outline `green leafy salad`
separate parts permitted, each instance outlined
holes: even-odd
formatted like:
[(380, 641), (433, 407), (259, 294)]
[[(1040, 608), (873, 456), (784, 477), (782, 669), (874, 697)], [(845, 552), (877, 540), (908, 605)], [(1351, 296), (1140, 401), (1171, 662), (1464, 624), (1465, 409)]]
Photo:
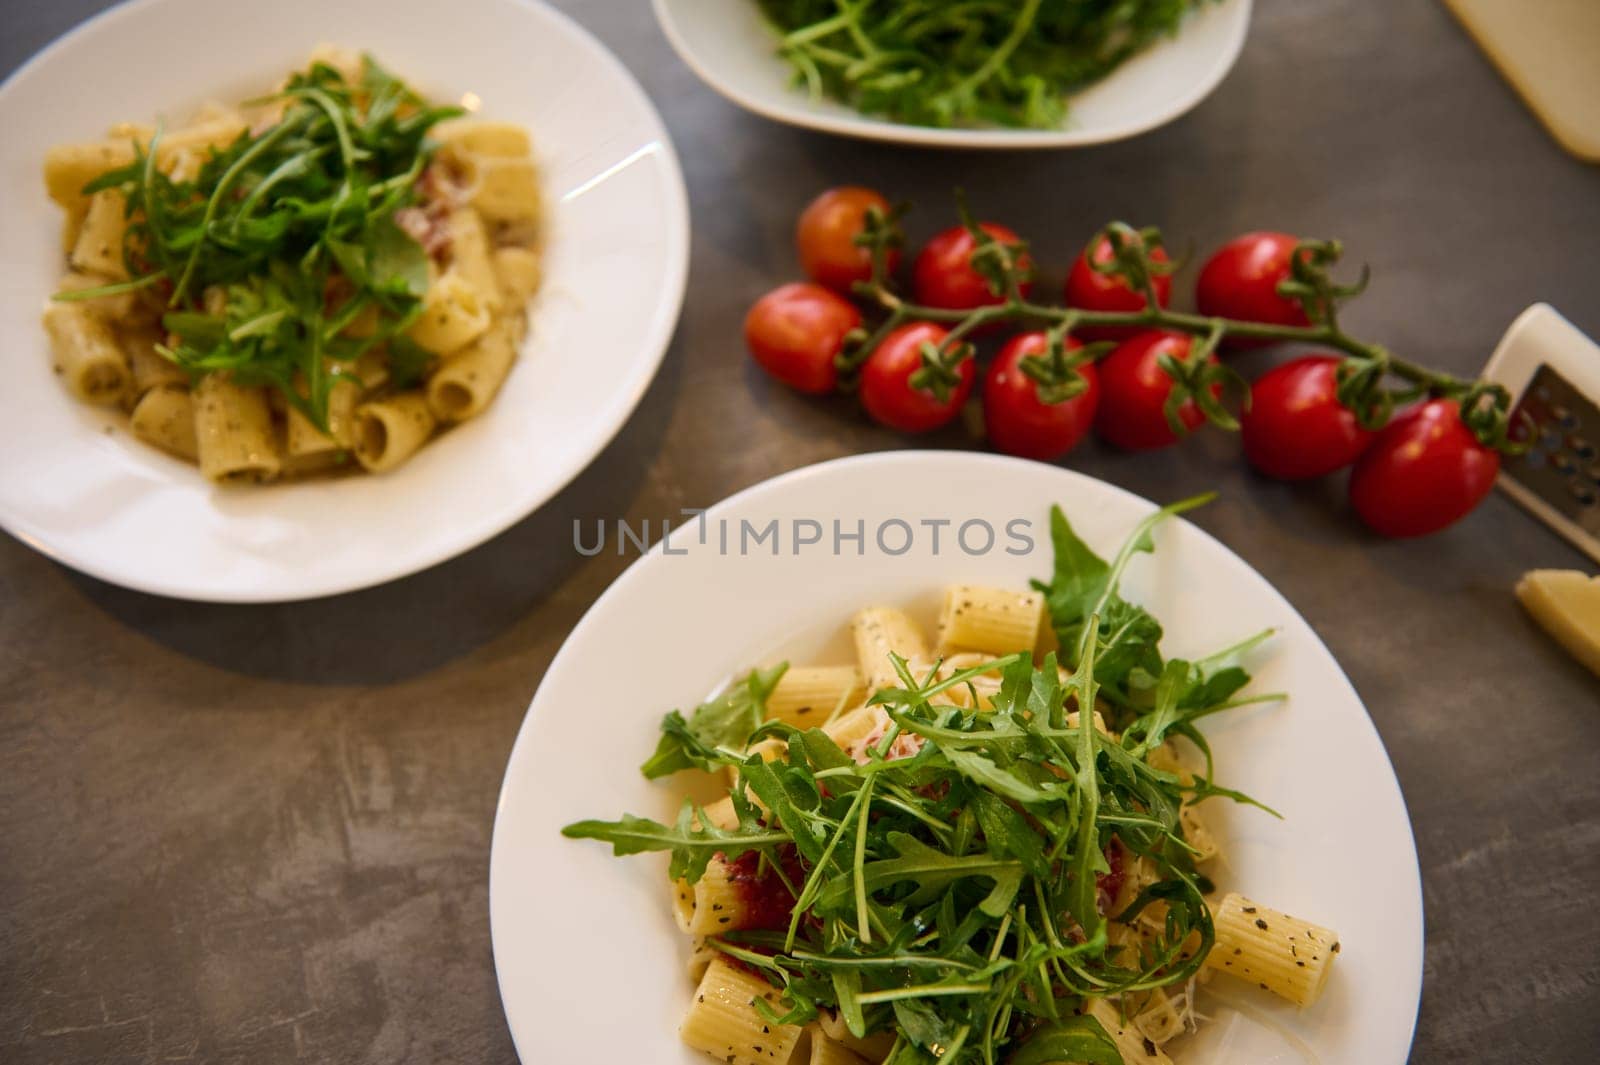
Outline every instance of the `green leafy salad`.
[[(1218, 941), (1223, 915), (1198, 864), (1215, 853), (1193, 806), (1208, 797), (1253, 801), (1212, 781), (1210, 750), (1197, 724), (1210, 714), (1279, 696), (1240, 697), (1250, 678), (1237, 660), (1269, 632), (1195, 662), (1162, 655), (1160, 621), (1117, 591), (1133, 556), (1153, 550), (1152, 529), (1164, 518), (1207, 501), (1205, 496), (1166, 507), (1141, 523), (1109, 562), (1080, 540), (1059, 507), (1050, 512), (1055, 572), (1033, 586), (1060, 654), (1020, 651), (960, 666), (889, 655), (897, 681), (869, 693), (857, 715), (874, 715), (878, 728), (846, 740), (839, 707), (818, 727), (801, 727), (766, 713), (787, 667), (755, 671), (688, 716), (669, 713), (644, 774), (653, 778), (694, 767), (734, 781), (721, 811), (687, 801), (673, 825), (633, 816), (568, 825), (565, 836), (609, 842), (617, 855), (667, 851), (680, 898), (711, 898), (719, 917), (697, 910), (684, 928), (702, 931), (711, 966), (682, 1032), (685, 1041), (731, 1063), (783, 1060), (807, 1034), (832, 1048), (811, 1061), (884, 1061), (895, 1065), (1166, 1061), (1145, 1019), (1160, 1011), (1173, 1032), (1190, 1027), (1193, 985)], [(1241, 903), (1250, 937), (1286, 936), (1284, 958), (1306, 946)], [(1229, 957), (1275, 950), (1243, 938)], [(762, 1033), (742, 1042), (728, 1030), (736, 1021)], [(1174, 755), (1181, 739), (1194, 770)]]
[(1100, 80), (1156, 39), (1177, 33), (1185, 16), (1203, 0), (1013, 0), (1009, 2), (972, 2), (968, 0), (756, 0), (779, 36), (779, 53), (795, 68), (796, 78), (816, 97), (831, 97), (866, 113), (904, 123), (939, 127), (984, 125), (1041, 128), (1058, 127), (1067, 111), (1067, 95)]

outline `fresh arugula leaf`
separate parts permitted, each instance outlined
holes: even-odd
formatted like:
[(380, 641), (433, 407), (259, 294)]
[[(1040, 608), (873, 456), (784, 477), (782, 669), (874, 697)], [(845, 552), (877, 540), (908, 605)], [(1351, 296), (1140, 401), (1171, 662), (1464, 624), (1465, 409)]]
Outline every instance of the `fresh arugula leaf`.
[(741, 752), (751, 736), (763, 723), (766, 702), (787, 667), (787, 662), (767, 670), (753, 670), (717, 697), (699, 705), (686, 722), (676, 710), (663, 722), (662, 735), (656, 750), (640, 769), (646, 778), (655, 779), (688, 768), (711, 769), (724, 762), (717, 756), (716, 749)]
[(1124, 1065), (1124, 1060), (1114, 1041), (1099, 1022), (1092, 1016), (1080, 1015), (1046, 1025), (1034, 1032), (1020, 1050), (1009, 1059), (1008, 1065), (1052, 1065), (1069, 1062), (1075, 1065)]

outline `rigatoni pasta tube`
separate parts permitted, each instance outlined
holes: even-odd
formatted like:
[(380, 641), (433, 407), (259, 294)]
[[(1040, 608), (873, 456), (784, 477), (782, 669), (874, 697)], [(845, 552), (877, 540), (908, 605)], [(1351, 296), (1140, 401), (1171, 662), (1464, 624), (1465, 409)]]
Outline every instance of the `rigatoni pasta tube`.
[(442, 147), (447, 155), (478, 155), (509, 158), (526, 157), (530, 154), (531, 144), (529, 135), (524, 128), (509, 123), (463, 118), (441, 123), (433, 128), (431, 135)]
[(830, 1038), (820, 1030), (820, 1026), (812, 1026), (809, 1031), (810, 1054), (804, 1061), (804, 1065), (867, 1065), (867, 1060), (850, 1049), (842, 1043)]
[(1034, 651), (1044, 613), (1043, 593), (968, 585), (953, 585), (946, 589), (938, 627), (940, 651), (969, 650), (998, 655)]
[(428, 351), (441, 355), (448, 355), (462, 349), (484, 333), (491, 324), (490, 294), (483, 292), (457, 271), (446, 270), (431, 283), (425, 295), (421, 314), (407, 332), (409, 337)]
[(44, 313), (43, 322), (52, 344), (56, 367), (72, 393), (84, 402), (106, 405), (118, 403), (130, 384), (131, 372), (127, 358), (109, 327), (87, 307), (74, 303), (54, 303)]
[(687, 1046), (709, 1054), (728, 1065), (796, 1065), (805, 1030), (797, 1026), (770, 1024), (755, 1007), (756, 999), (764, 1000), (781, 1013), (778, 991), (760, 977), (737, 968), (720, 958), (711, 961), (696, 991), (679, 1033)]
[(767, 719), (781, 720), (802, 729), (820, 726), (836, 711), (856, 705), (865, 693), (858, 670), (852, 665), (835, 666), (789, 667), (769, 695), (766, 703)]
[(198, 455), (193, 399), (188, 389), (183, 387), (164, 386), (150, 389), (143, 394), (131, 412), (130, 427), (136, 437), (181, 458), (194, 462)]
[(186, 371), (155, 349), (159, 338), (153, 329), (125, 329), (120, 332), (121, 345), (131, 367), (133, 392), (138, 396), (153, 388), (168, 386), (189, 387), (190, 379)]
[(472, 208), (458, 208), (450, 213), (447, 223), (450, 239), (450, 270), (460, 275), (479, 293), (491, 311), (501, 306), (502, 301), (498, 277), (493, 264), (489, 239), (481, 216)]
[(787, 907), (793, 901), (771, 871), (758, 878), (755, 857), (744, 860), (731, 862), (719, 857), (712, 858), (702, 876), (692, 886), (685, 881), (674, 882), (674, 915), (681, 930), (690, 935), (713, 935), (776, 924), (778, 916), (787, 919)]
[[(108, 322), (114, 323), (132, 317), (137, 296), (133, 291), (123, 291), (116, 293), (74, 300)], [(66, 293), (107, 286), (107, 279), (73, 271), (63, 275), (57, 283), (57, 293)]]
[(126, 280), (128, 275), (123, 256), (125, 234), (127, 229), (126, 201), (121, 191), (106, 189), (95, 193), (90, 199), (88, 209), (82, 221), (69, 259), (75, 269), (117, 280)]
[(435, 417), (444, 422), (459, 422), (475, 416), (488, 406), (505, 380), (516, 357), (515, 326), (510, 317), (499, 320), (478, 340), (443, 363), (428, 379), (426, 387), (429, 405)]
[(1318, 997), (1340, 947), (1334, 931), (1255, 903), (1236, 893), (1229, 893), (1214, 910), (1216, 941), (1205, 962), (1207, 967), (1253, 983), (1301, 1006), (1308, 1006)]
[(1085, 1005), (1084, 1012), (1099, 1022), (1116, 1045), (1125, 1065), (1172, 1065), (1171, 1059), (1152, 1040), (1147, 1037), (1130, 1021), (1124, 1023), (1120, 1008), (1106, 998), (1089, 998)]
[(201, 378), (194, 390), (195, 420), (198, 459), (202, 475), (215, 482), (264, 481), (276, 478), (282, 470), (282, 460), (267, 396), (263, 389), (240, 387), (224, 373), (209, 373)]
[(298, 458), (320, 453), (336, 452), (353, 448), (356, 442), (356, 426), (355, 411), (363, 391), (354, 378), (339, 378), (329, 388), (326, 416), (329, 430), (325, 433), (297, 408), (291, 406), (286, 413), (286, 455)]
[(419, 449), (433, 433), (436, 423), (423, 394), (419, 392), (408, 392), (361, 404), (355, 411), (355, 455), (368, 472), (385, 472), (401, 464)]
[(881, 1031), (858, 1038), (850, 1030), (845, 1020), (838, 1012), (825, 1009), (819, 1012), (817, 1026), (823, 1035), (845, 1047), (870, 1062), (881, 1062), (888, 1054), (896, 1041), (895, 1032), (888, 1030)]
[(853, 632), (860, 668), (870, 691), (901, 685), (901, 681), (889, 657), (891, 653), (907, 659), (928, 657), (928, 650), (922, 632), (913, 620), (902, 611), (889, 607), (869, 607), (858, 612), (853, 620)]
[(473, 157), (470, 181), (469, 202), (485, 219), (494, 222), (530, 223), (538, 220), (541, 210), (537, 171), (530, 159)]
[(533, 297), (539, 289), (542, 279), (542, 268), (539, 253), (529, 248), (514, 246), (495, 248), (490, 256), (502, 297), (511, 307), (519, 307)]

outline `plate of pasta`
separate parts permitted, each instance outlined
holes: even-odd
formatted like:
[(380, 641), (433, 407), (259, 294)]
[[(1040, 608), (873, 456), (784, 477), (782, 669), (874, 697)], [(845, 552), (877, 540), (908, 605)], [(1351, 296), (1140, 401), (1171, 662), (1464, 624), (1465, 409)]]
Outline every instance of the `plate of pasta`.
[(1309, 626), (1257, 572), (1181, 516), (1205, 497), (1158, 507), (1110, 485), (1051, 466), (966, 452), (901, 452), (840, 460), (793, 472), (740, 493), (675, 532), (621, 576), (574, 630), (542, 681), (511, 755), (496, 817), (490, 877), (491, 926), (502, 998), (521, 1060), (633, 1060), (793, 1065), (979, 1063), (1400, 1065), (1407, 1058), (1420, 992), (1423, 930), (1417, 858), (1403, 799), (1381, 742), (1355, 691)]
[[(0, 393), (0, 447), (16, 459), (0, 470), (0, 525), (42, 551), (89, 574), (144, 591), (215, 601), (283, 601), (344, 592), (408, 574), (467, 550), (527, 515), (573, 478), (618, 431), (652, 380), (675, 325), (687, 275), (688, 221), (682, 174), (659, 115), (622, 65), (573, 21), (537, 2), (478, 0), (399, 11), (382, 1), (221, 6), (201, 0), (133, 0), (73, 30), (0, 85), (7, 134), (0, 316), (8, 388)], [(194, 50), (183, 64), (149, 64), (140, 58), (226, 19), (230, 47)], [(117, 84), (116, 95), (80, 91), (84, 84)]]

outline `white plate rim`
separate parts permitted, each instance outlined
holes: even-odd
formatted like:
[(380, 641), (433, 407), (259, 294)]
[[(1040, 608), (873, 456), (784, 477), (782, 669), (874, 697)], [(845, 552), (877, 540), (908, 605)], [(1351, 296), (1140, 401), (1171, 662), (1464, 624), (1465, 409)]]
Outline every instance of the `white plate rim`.
[(735, 105), (779, 123), (857, 139), (919, 146), (992, 150), (1023, 149), (1053, 149), (1094, 146), (1132, 138), (1181, 118), (1213, 93), (1234, 67), (1243, 49), (1253, 11), (1253, 0), (1239, 0), (1238, 27), (1204, 79), (1197, 81), (1167, 107), (1153, 111), (1142, 120), (1103, 130), (967, 129), (917, 126), (854, 113), (839, 115), (811, 110), (797, 92), (794, 106), (772, 106), (742, 90), (689, 45), (672, 15), (671, 0), (650, 0), (657, 21), (677, 56), (708, 86)]
[[(665, 193), (672, 206), (663, 221), (668, 246), (666, 280), (641, 348), (647, 355), (634, 365), (631, 377), (620, 391), (625, 396), (588, 444), (541, 485), (481, 524), (464, 527), (459, 535), (445, 537), (429, 551), (389, 568), (345, 579), (332, 578), (287, 588), (243, 587), (216, 588), (182, 580), (151, 578), (137, 571), (107, 564), (54, 542), (23, 517), (0, 509), (0, 529), (52, 560), (101, 581), (140, 592), (196, 602), (247, 604), (307, 601), (366, 589), (418, 574), (475, 549), (531, 515), (571, 483), (612, 442), (635, 411), (657, 375), (673, 338), (686, 295), (691, 248), (688, 192), (682, 166), (669, 131), (651, 97), (621, 60), (595, 35), (573, 17), (542, 0), (512, 0), (517, 4), (553, 21), (582, 43), (630, 95), (648, 122), (664, 163)], [(82, 36), (166, 2), (162, 0), (122, 0), (62, 32), (0, 81), (0, 114), (4, 113), (9, 94), (35, 70), (52, 61)]]
[[(663, 559), (667, 544), (662, 540), (630, 564), (595, 600), (565, 638), (539, 681), (511, 747), (496, 804), (491, 839), (489, 878), (489, 909), (492, 952), (496, 962), (496, 982), (509, 1029), (521, 1060), (526, 1037), (518, 1034), (537, 1024), (537, 1019), (516, 1017), (500, 963), (506, 918), (499, 915), (513, 904), (501, 831), (521, 783), (514, 770), (529, 757), (536, 742), (533, 734), (548, 679), (557, 674), (596, 627), (612, 600), (625, 598), (640, 576)], [(1180, 515), (1170, 520), (1185, 527), (1232, 566), (1258, 579), (1279, 608), (1306, 628), (1316, 655), (1334, 672), (1344, 694), (1361, 709), (1358, 727), (1375, 747), (1388, 774), (1374, 786), (1387, 786), (1404, 816), (1403, 832), (1411, 860), (1404, 870), (1415, 889), (1406, 900), (1415, 910), (1416, 951), (1404, 968), (1410, 1003), (1410, 1021), (1398, 1062), (1408, 1061), (1419, 1017), (1424, 974), (1426, 931), (1424, 896), (1414, 828), (1392, 759), (1361, 697), (1331, 650), (1296, 608), (1268, 579), (1219, 539)], [(880, 465), (888, 468), (930, 461), (970, 462), (976, 467), (1049, 469), (1065, 483), (1089, 483), (1152, 513), (1159, 505), (1125, 488), (1075, 470), (1002, 455), (980, 452), (907, 449), (845, 456), (784, 472), (735, 492), (707, 508), (700, 517), (708, 523), (747, 502), (841, 469)]]

